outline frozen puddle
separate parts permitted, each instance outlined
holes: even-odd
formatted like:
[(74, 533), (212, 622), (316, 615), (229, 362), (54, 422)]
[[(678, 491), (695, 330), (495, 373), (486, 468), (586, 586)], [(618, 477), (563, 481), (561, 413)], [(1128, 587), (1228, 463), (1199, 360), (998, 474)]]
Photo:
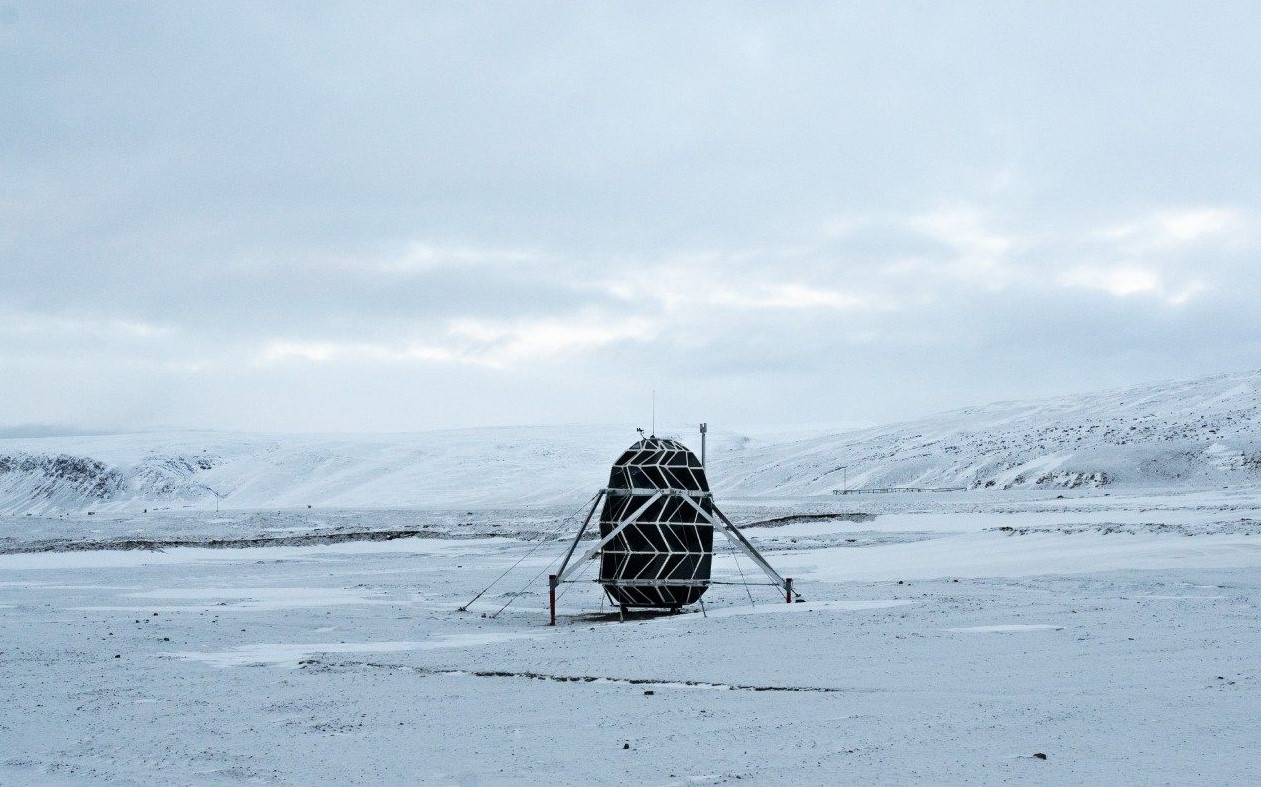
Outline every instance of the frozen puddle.
[(1001, 625), (989, 625), (946, 629), (945, 631), (961, 633), (1014, 633), (1036, 631), (1055, 631), (1064, 630), (1064, 626), (1045, 624), (1003, 624)]
[(462, 676), (484, 678), (519, 679), (574, 684), (615, 684), (661, 688), (673, 688), (765, 692), (802, 692), (835, 693), (855, 690), (828, 686), (773, 685), (735, 684), (697, 680), (671, 680), (667, 679), (555, 674), (528, 671), (440, 669), (409, 665), (351, 662), (336, 664), (323, 664), (313, 660), (305, 660), (302, 665), (327, 670), (370, 669), (403, 670), (423, 676)]
[(207, 604), (156, 606), (146, 605), (75, 607), (75, 611), (235, 611), (272, 611), (286, 609), (350, 605), (413, 604), (414, 598), (392, 598), (383, 592), (354, 589), (291, 587), (247, 587), (243, 588), (160, 589), (123, 595), (127, 598), (171, 600), (212, 601), (216, 603)]
[(301, 662), (317, 654), (376, 653), (435, 650), (484, 646), (508, 641), (539, 638), (546, 635), (535, 632), (518, 632), (513, 633), (456, 634), (442, 635), (423, 641), (388, 641), (361, 643), (261, 643), (237, 647), (226, 651), (210, 652), (175, 652), (163, 654), (185, 660), (198, 661), (217, 667), (260, 666), (283, 666), (296, 669)]

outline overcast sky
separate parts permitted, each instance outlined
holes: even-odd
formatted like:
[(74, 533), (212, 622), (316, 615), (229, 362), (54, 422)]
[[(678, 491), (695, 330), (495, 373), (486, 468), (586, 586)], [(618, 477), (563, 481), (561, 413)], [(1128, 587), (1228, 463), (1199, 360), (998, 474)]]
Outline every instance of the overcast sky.
[(504, 424), (646, 421), (653, 388), (664, 419), (731, 424), (883, 422), (996, 399), (1050, 395), (1173, 377), (1261, 368), (1261, 4), (1241, 3), (500, 3), (475, 4), (61, 3), (0, 1), (0, 426), (37, 423), (120, 430), (161, 425), (276, 431), (387, 431)]

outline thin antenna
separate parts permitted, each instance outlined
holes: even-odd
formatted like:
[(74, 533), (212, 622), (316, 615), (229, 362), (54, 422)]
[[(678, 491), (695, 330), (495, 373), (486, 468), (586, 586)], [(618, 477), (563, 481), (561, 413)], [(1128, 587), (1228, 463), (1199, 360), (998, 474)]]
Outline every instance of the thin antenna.
[(651, 434), (655, 437), (655, 389), (653, 389), (652, 394), (652, 430)]

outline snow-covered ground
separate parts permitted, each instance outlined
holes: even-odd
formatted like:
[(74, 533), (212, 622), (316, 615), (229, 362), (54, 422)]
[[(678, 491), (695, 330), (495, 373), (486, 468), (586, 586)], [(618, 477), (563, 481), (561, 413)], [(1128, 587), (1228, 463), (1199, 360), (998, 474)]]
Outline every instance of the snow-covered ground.
[[(37, 539), (20, 538), (0, 562), (0, 783), (83, 782), (441, 783), (1117, 783), (1241, 784), (1261, 781), (1254, 722), (1261, 703), (1261, 493), (1239, 490), (1105, 496), (1081, 489), (855, 496), (731, 505), (742, 522), (774, 520), (745, 530), (806, 597), (787, 606), (768, 588), (717, 585), (706, 598), (709, 612), (615, 621), (589, 581), (565, 587), (560, 626), (546, 627), (542, 574), (562, 546), (547, 534), (566, 509), (484, 512), (373, 510), (195, 513), (155, 520), (143, 514), (0, 518), (0, 528), (43, 522)], [(231, 536), (307, 536), (271, 546), (68, 549), (73, 535), (91, 526), (105, 541), (157, 530), (193, 543)], [(416, 537), (340, 542), (321, 533), (422, 530)], [(720, 579), (754, 578), (751, 566), (724, 553), (716, 568)], [(456, 609), (521, 558), (521, 564), (465, 613)], [(497, 617), (489, 617), (523, 588), (528, 591)], [(837, 517), (780, 519), (807, 511)]]
[[(546, 627), (545, 577), (616, 455), (635, 438), (629, 426), (473, 430), (378, 436), (272, 436), (190, 432), (0, 440), (0, 784), (113, 782), (548, 784), (862, 783), (1261, 784), (1261, 755), (1255, 744), (1261, 680), (1261, 373), (1156, 385), (1048, 401), (987, 405), (887, 427), (840, 433), (711, 432), (708, 469), (720, 503), (806, 599), (788, 606), (771, 587), (717, 584), (706, 594), (707, 611), (616, 621), (586, 574), (563, 590), (560, 626)], [(716, 580), (761, 580), (749, 562), (724, 551), (715, 561)], [(467, 612), (459, 608), (502, 576)]]

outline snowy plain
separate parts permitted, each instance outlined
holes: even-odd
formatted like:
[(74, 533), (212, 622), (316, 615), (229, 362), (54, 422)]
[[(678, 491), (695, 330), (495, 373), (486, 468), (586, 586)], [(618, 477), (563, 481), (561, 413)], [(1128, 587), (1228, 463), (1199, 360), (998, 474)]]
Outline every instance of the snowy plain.
[[(1255, 373), (1043, 402), (993, 405), (871, 430), (820, 436), (719, 433), (711, 443), (710, 466), (718, 501), (805, 599), (789, 606), (767, 585), (715, 584), (702, 610), (617, 620), (592, 581), (592, 564), (562, 591), (558, 626), (547, 627), (545, 578), (629, 429), (495, 430), (382, 437), (270, 437), (189, 433), (0, 441), (0, 783), (836, 784), (1261, 784), (1256, 718), (1261, 707), (1261, 387)], [(714, 578), (723, 583), (763, 579), (719, 539)], [(953, 491), (871, 492), (885, 485), (964, 487)]]
[[(284, 546), (11, 552), (0, 556), (0, 685), (6, 700), (0, 720), (0, 783), (514, 783), (1255, 783), (1261, 776), (1254, 721), (1261, 704), (1261, 491), (1219, 491), (1152, 496), (949, 493), (848, 497), (815, 503), (843, 516), (752, 525), (745, 531), (801, 590), (806, 602), (788, 606), (768, 587), (714, 586), (705, 611), (617, 621), (588, 580), (564, 587), (559, 626), (546, 627), (545, 583), (535, 580), (564, 546), (538, 511), (517, 515), (541, 529), (495, 537), (448, 535)], [(235, 519), (321, 522), (328, 515), (302, 511), (201, 513), (205, 535)], [(801, 510), (801, 500), (733, 508), (744, 523)], [(74, 525), (136, 530), (136, 516), (121, 514), (111, 521), (76, 514)], [(724, 547), (715, 572), (723, 581), (753, 574)], [(520, 565), (465, 613), (457, 609), (519, 559)], [(379, 512), (338, 513), (370, 529)], [(411, 520), (445, 522), (450, 513), (414, 510)], [(178, 525), (190, 534), (198, 515), (186, 514)], [(6, 529), (31, 518), (6, 517)]]

